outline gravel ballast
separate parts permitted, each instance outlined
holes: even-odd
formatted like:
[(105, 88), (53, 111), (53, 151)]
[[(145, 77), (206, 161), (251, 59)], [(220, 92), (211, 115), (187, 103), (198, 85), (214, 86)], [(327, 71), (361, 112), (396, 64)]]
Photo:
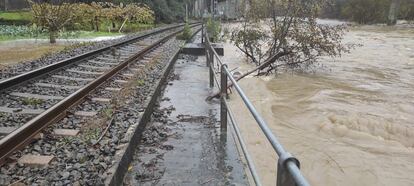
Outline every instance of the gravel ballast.
[[(99, 88), (91, 97), (98, 96), (109, 96), (114, 101), (109, 105), (87, 101), (74, 108), (71, 112), (82, 111), (96, 111), (100, 113), (94, 118), (79, 117), (71, 115), (68, 116), (46, 130), (43, 138), (34, 142), (23, 150), (14, 154), (14, 158), (18, 158), (24, 154), (32, 154), (51, 155), (55, 156), (55, 160), (48, 166), (44, 168), (33, 168), (22, 165), (18, 163), (11, 163), (3, 165), (0, 169), (0, 185), (6, 185), (21, 180), (22, 183), (29, 185), (101, 185), (108, 176), (106, 171), (114, 165), (114, 157), (120, 145), (128, 143), (128, 139), (124, 136), (130, 126), (140, 121), (144, 110), (146, 101), (150, 99), (156, 87), (155, 83), (162, 75), (163, 70), (169, 61), (171, 56), (183, 45), (184, 41), (172, 39), (164, 45), (156, 61), (144, 67), (141, 71), (136, 73), (134, 78), (124, 85), (122, 93), (109, 92)], [(58, 137), (51, 134), (52, 129), (56, 128), (77, 129), (82, 132), (76, 137)], [(125, 78), (117, 75), (112, 80), (107, 83), (109, 85), (114, 84), (114, 79), (125, 80)], [(106, 133), (104, 131), (109, 124), (109, 127)], [(102, 140), (98, 138), (104, 133)]]

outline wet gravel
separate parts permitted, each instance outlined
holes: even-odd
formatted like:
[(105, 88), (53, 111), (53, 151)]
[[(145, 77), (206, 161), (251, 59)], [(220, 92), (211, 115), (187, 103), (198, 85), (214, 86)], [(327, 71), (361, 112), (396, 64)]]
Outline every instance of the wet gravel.
[(163, 165), (164, 155), (166, 152), (174, 149), (174, 146), (164, 143), (170, 138), (181, 138), (180, 135), (170, 129), (178, 124), (168, 119), (171, 112), (176, 108), (172, 107), (161, 109), (157, 104), (151, 117), (151, 122), (148, 123), (144, 132), (143, 132), (141, 141), (136, 153), (137, 154), (145, 154), (145, 157), (141, 156), (138, 158), (134, 159), (134, 169), (132, 175), (126, 175), (129, 176), (134, 176), (134, 179), (138, 182), (130, 183), (128, 178), (124, 180), (124, 185), (135, 185), (136, 183), (140, 183), (140, 185), (156, 185), (157, 181), (163, 177), (166, 170)]
[[(46, 131), (43, 139), (38, 140), (20, 152), (15, 153), (16, 159), (23, 154), (33, 154), (52, 155), (56, 158), (47, 168), (33, 168), (24, 166), (17, 163), (10, 163), (0, 167), (0, 185), (12, 183), (18, 180), (27, 185), (102, 185), (108, 176), (106, 172), (113, 164), (113, 158), (120, 145), (129, 141), (125, 138), (125, 134), (131, 124), (138, 123), (145, 108), (144, 102), (148, 100), (154, 91), (157, 80), (161, 77), (162, 70), (171, 56), (183, 43), (183, 41), (171, 40), (163, 46), (163, 51), (159, 58), (158, 63), (152, 65), (142, 72), (135, 78), (140, 80), (138, 84), (135, 79), (126, 85), (128, 90), (117, 93), (112, 92), (111, 97), (115, 100), (116, 104), (109, 104), (95, 103), (91, 101), (87, 101), (74, 108), (72, 111), (81, 110), (81, 111), (90, 110), (99, 111), (99, 115), (93, 118), (86, 118), (70, 115), (48, 129), (50, 131), (54, 128), (79, 129), (82, 133), (75, 137), (58, 137), (51, 135)], [(109, 129), (104, 136), (101, 141), (96, 140), (102, 135), (104, 129), (109, 125)], [(96, 93), (90, 97), (102, 94), (102, 89), (98, 89)], [(125, 77), (117, 76), (113, 79), (126, 79)]]
[(29, 109), (45, 109), (49, 108), (58, 102), (60, 101), (58, 100), (44, 100), (36, 99), (24, 98), (22, 99), (21, 97), (13, 96), (6, 94), (0, 94), (1, 99), (0, 100), (0, 105), (6, 107), (14, 108)]
[(45, 87), (41, 87), (35, 84), (27, 84), (27, 86), (21, 87), (17, 87), (11, 91), (16, 92), (22, 92), (26, 93), (42, 95), (57, 96), (67, 96), (74, 92), (74, 90), (73, 89), (55, 88)]
[(24, 123), (27, 122), (34, 117), (36, 116), (34, 115), (24, 115), (16, 113), (0, 113), (0, 127), (18, 127)]

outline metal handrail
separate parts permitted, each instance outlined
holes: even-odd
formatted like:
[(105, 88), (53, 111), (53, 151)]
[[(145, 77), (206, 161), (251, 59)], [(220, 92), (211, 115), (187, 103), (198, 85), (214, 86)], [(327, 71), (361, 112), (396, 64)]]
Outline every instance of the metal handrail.
[(210, 72), (210, 86), (214, 86), (212, 78), (216, 79), (216, 83), (218, 84), (215, 74), (214, 65), (214, 59), (217, 59), (218, 64), (221, 66), (221, 95), (220, 93), (221, 101), (221, 121), (222, 131), (226, 131), (227, 119), (227, 115), (229, 114), (230, 118), (242, 149), (247, 161), (252, 175), (256, 185), (261, 185), (253, 164), (251, 159), (247, 152), (244, 141), (241, 139), (237, 124), (232, 113), (228, 112), (229, 108), (226, 101), (227, 93), (227, 81), (229, 80), (235, 88), (237, 92), (263, 132), (275, 151), (279, 156), (277, 172), (277, 186), (291, 186), (295, 185), (306, 186), (310, 185), (300, 171), (300, 161), (287, 152), (270, 129), (265, 121), (260, 115), (237, 82), (232, 76), (226, 64), (222, 62), (219, 56), (211, 44), (207, 32), (203, 30), (202, 34), (205, 41), (206, 54), (207, 60), (207, 66), (209, 66)]
[(243, 139), (239, 128), (234, 118), (235, 118), (233, 113), (228, 105), (228, 103), (229, 102), (225, 101), (226, 106), (228, 109), (228, 114), (231, 122), (231, 126), (232, 126), (236, 135), (237, 139), (238, 140), (242, 151), (245, 158), (251, 174), (256, 185), (257, 186), (261, 186), (262, 184), (260, 180), (260, 178), (256, 170), (253, 160), (247, 150), (247, 147)]

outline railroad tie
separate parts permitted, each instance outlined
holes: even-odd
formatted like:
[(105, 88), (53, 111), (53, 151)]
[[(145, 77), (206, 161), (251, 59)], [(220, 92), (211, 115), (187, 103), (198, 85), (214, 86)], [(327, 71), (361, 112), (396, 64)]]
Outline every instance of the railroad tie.
[(18, 128), (12, 127), (0, 127), (0, 136), (4, 136), (7, 135), (17, 129)]
[(18, 161), (18, 163), (23, 164), (30, 167), (36, 167), (40, 168), (45, 167), (49, 165), (51, 161), (52, 161), (56, 158), (53, 156), (33, 155), (23, 155)]
[(123, 54), (118, 55), (114, 56), (110, 55), (106, 55), (102, 56), (106, 59), (107, 58), (108, 59), (115, 60), (122, 59), (120, 60), (125, 60), (129, 58), (131, 56), (127, 56)]
[(53, 132), (54, 135), (58, 136), (67, 137), (71, 137), (76, 136), (78, 135), (80, 131), (79, 130), (71, 129), (54, 129)]
[(35, 83), (36, 86), (48, 88), (54, 88), (67, 89), (71, 89), (76, 90), (81, 88), (81, 86), (77, 86), (63, 85), (52, 84), (46, 83)]
[(115, 80), (116, 83), (124, 84), (128, 83), (128, 81), (122, 80)]
[(29, 114), (36, 115), (40, 114), (46, 110), (42, 109), (28, 109), (16, 108), (4, 107), (0, 107), (0, 112), (7, 113), (12, 113), (25, 114)]
[(85, 117), (89, 117), (96, 116), (97, 114), (97, 112), (91, 111), (77, 111), (73, 114), (76, 116)]
[(127, 74), (122, 74), (122, 76), (129, 77), (130, 78), (134, 77), (134, 74), (130, 74), (126, 73)]
[(104, 67), (98, 66), (84, 65), (81, 64), (77, 66), (90, 69), (98, 70), (102, 70), (103, 71), (111, 69), (111, 67)]
[(120, 88), (106, 87), (105, 90), (109, 91), (118, 92), (122, 90), (121, 88)]
[(107, 98), (95, 98), (97, 97), (90, 99), (94, 102), (109, 103), (111, 102), (111, 99)]
[(129, 55), (133, 55), (137, 53), (136, 51), (135, 53), (136, 49), (132, 49), (134, 50), (120, 50), (121, 52)]
[(80, 81), (89, 82), (95, 80), (91, 78), (77, 78), (65, 76), (54, 75), (51, 77), (65, 80), (74, 81)]
[(89, 60), (86, 62), (91, 63), (104, 65), (108, 65), (111, 66), (119, 64), (119, 63), (104, 62), (100, 61), (93, 60)]
[(102, 72), (85, 71), (82, 71), (70, 69), (65, 70), (68, 72), (69, 72), (81, 74), (90, 75), (101, 75), (104, 73)]

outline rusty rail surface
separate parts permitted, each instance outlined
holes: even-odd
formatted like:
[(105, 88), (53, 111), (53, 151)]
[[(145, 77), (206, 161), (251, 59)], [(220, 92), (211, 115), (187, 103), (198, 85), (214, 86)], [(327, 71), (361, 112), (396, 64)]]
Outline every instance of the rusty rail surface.
[[(234, 114), (232, 113), (227, 101), (228, 97), (228, 83), (231, 82), (236, 92), (241, 98), (244, 104), (248, 109), (262, 131), (278, 156), (277, 167), (277, 186), (308, 186), (310, 185), (303, 175), (300, 170), (300, 164), (299, 160), (290, 154), (279, 141), (268, 126), (265, 120), (261, 116), (232, 75), (226, 64), (222, 62), (220, 57), (212, 46), (207, 32), (203, 30), (202, 35), (204, 42), (207, 64), (209, 68), (209, 76), (210, 88), (214, 87), (214, 83), (215, 81), (220, 91), (220, 112), (221, 132), (226, 135), (228, 122), (228, 117), (230, 117), (231, 125), (239, 143), (254, 182), (258, 186), (263, 185), (255, 168), (253, 160), (249, 154), (237, 123), (236, 122)], [(217, 70), (220, 75), (220, 82), (216, 76), (216, 71), (214, 65), (215, 60), (220, 69)]]
[[(169, 39), (182, 31), (182, 30), (173, 33), (169, 35), (149, 46), (140, 51), (123, 62), (122, 62), (113, 68), (96, 79), (70, 95), (56, 104), (20, 127), (0, 140), (0, 166), (6, 161), (7, 157), (11, 155), (14, 151), (18, 150), (26, 145), (31, 142), (32, 138), (34, 137), (50, 124), (65, 116), (67, 110), (72, 107), (79, 103), (90, 93), (102, 84), (107, 80), (116, 74), (124, 68), (130, 63), (142, 57), (154, 48), (161, 44), (165, 42)], [(190, 27), (195, 27), (199, 25), (199, 23), (195, 23)], [(172, 27), (171, 30), (178, 27)]]

